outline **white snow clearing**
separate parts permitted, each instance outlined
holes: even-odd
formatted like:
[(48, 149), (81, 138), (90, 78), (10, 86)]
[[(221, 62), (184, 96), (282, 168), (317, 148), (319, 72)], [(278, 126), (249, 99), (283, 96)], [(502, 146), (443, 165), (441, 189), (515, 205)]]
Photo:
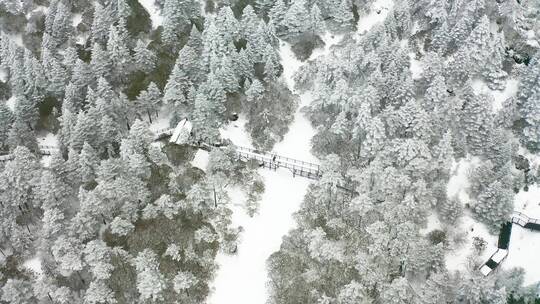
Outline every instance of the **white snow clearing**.
[(423, 65), (421, 61), (416, 59), (416, 56), (414, 52), (411, 52), (407, 55), (409, 55), (410, 61), (410, 68), (411, 74), (412, 79), (420, 79), (423, 72)]
[(376, 24), (384, 21), (389, 12), (392, 8), (395, 3), (391, 0), (378, 0), (373, 2), (371, 10), (369, 14), (365, 16), (360, 16), (357, 26), (357, 33), (362, 34), (366, 33), (368, 31)]
[(206, 172), (209, 160), (209, 154), (206, 150), (198, 149), (196, 153), (194, 159), (191, 161), (191, 165), (200, 169)]
[(41, 259), (37, 256), (33, 258), (25, 261), (23, 264), (23, 266), (32, 272), (36, 275), (38, 279), (41, 279), (43, 277), (43, 273)]
[[(231, 198), (235, 206), (233, 216), (233, 223), (243, 227), (243, 231), (238, 249), (238, 254), (234, 256), (229, 256), (219, 253), (216, 260), (220, 268), (212, 285), (213, 291), (209, 297), (207, 304), (242, 303), (259, 304), (266, 303), (268, 297), (266, 261), (272, 253), (280, 248), (282, 237), (296, 225), (292, 215), (298, 210), (305, 194), (310, 181), (302, 178), (292, 178), (290, 172), (279, 169), (275, 171), (260, 169), (259, 171), (265, 182), (265, 190), (261, 202), (259, 214), (251, 218), (245, 214), (244, 210), (237, 208), (238, 202), (243, 200), (243, 195), (234, 190), (230, 192)], [(283, 140), (274, 147), (274, 152), (294, 158), (312, 162), (319, 162), (311, 153), (311, 139), (315, 132), (310, 123), (303, 115), (301, 109), (312, 101), (310, 92), (300, 95), (299, 109), (295, 112), (295, 118)], [(294, 75), (304, 63), (295, 58), (289, 44), (281, 42), (280, 55), (284, 69), (283, 76), (288, 86), (294, 93)], [(236, 145), (251, 147), (251, 142), (243, 127), (245, 120), (240, 119), (221, 131), (223, 137), (228, 138)], [(322, 36), (325, 43), (325, 50), (315, 50), (309, 59), (313, 59), (329, 53), (332, 46), (341, 40), (341, 36), (327, 35)], [(362, 27), (366, 30), (374, 24), (384, 20), (387, 14), (375, 9), (369, 15), (361, 18)], [(375, 7), (391, 7), (393, 3), (387, 0), (380, 0), (375, 3)]]
[[(275, 171), (260, 169), (259, 172), (264, 179), (266, 188), (262, 198), (258, 216), (250, 218), (240, 206), (234, 206), (234, 223), (243, 227), (238, 253), (232, 256), (219, 254), (216, 261), (221, 266), (213, 284), (214, 290), (207, 303), (217, 304), (232, 303), (265, 303), (269, 295), (266, 288), (267, 276), (266, 261), (273, 252), (279, 250), (282, 238), (295, 224), (292, 214), (298, 210), (310, 181), (303, 178), (293, 179), (290, 173), (281, 170)], [(232, 200), (237, 204), (243, 201), (240, 196), (231, 193)]]
[(15, 96), (11, 96), (6, 102), (6, 104), (11, 111), (14, 112), (15, 110), (16, 97)]
[[(207, 302), (211, 304), (236, 303), (265, 303), (268, 296), (266, 287), (267, 279), (266, 261), (273, 252), (279, 250), (282, 237), (296, 225), (292, 214), (298, 210), (310, 182), (307, 178), (292, 178), (290, 172), (283, 170), (271, 171), (263, 168), (258, 170), (265, 183), (265, 191), (260, 203), (259, 214), (250, 218), (240, 206), (245, 199), (241, 191), (229, 191), (233, 204), (233, 223), (243, 228), (237, 254), (232, 256), (219, 253), (216, 260), (220, 268), (213, 284), (213, 292)], [(309, 122), (298, 109), (294, 120), (290, 128), (290, 132), (285, 135), (284, 140), (276, 145), (274, 150), (282, 154), (307, 161), (312, 161), (316, 159), (310, 152), (311, 147), (310, 140), (314, 133)], [(235, 145), (248, 147), (252, 147), (251, 141), (244, 129), (245, 119), (241, 117), (220, 131), (223, 137), (231, 140)], [(293, 57), (291, 48), (287, 45), (280, 50), (283, 61), (285, 80), (291, 89), (294, 85), (293, 75), (302, 64)], [(311, 101), (303, 99), (308, 95), (302, 95), (300, 104), (305, 105)]]
[[(52, 133), (48, 132), (47, 133), (43, 133), (38, 135), (37, 138), (38, 145), (42, 146), (43, 147), (58, 148), (58, 136)], [(51, 155), (43, 155), (40, 160), (41, 163), (43, 167), (49, 167), (51, 159)]]
[[(456, 249), (447, 252), (445, 261), (448, 271), (466, 270), (468, 263), (468, 257), (474, 256), (475, 258), (479, 258), (482, 262), (488, 258), (491, 254), (497, 250), (497, 244), (498, 236), (490, 234), (485, 225), (474, 220), (466, 209), (464, 214), (458, 221), (454, 228), (449, 228), (452, 238), (461, 241), (455, 241), (450, 245)], [(447, 186), (447, 194), (449, 198), (457, 198), (464, 205), (472, 202), (465, 189), (469, 186), (468, 173), (471, 168), (479, 164), (479, 159), (474, 157), (469, 159), (463, 159), (454, 164), (452, 171), (454, 174), (450, 179)], [(486, 241), (486, 248), (479, 254), (474, 251), (473, 242), (475, 238), (480, 238)]]
[(18, 46), (20, 47), (24, 47), (23, 39), (22, 38), (22, 34), (5, 34), (5, 36), (9, 38), (12, 41)]
[(477, 95), (484, 94), (491, 95), (493, 98), (493, 111), (498, 112), (503, 106), (503, 102), (508, 99), (516, 96), (518, 91), (519, 85), (519, 81), (514, 78), (510, 78), (506, 80), (505, 87), (503, 91), (490, 89), (484, 81), (480, 79), (476, 79), (471, 82), (471, 85), (475, 94)]
[[(158, 117), (153, 117), (152, 122), (149, 127), (149, 130), (153, 132), (154, 133), (167, 129), (172, 129), (170, 123), (171, 117), (171, 113), (167, 111), (164, 108), (160, 109)], [(147, 119), (146, 115), (143, 119), (147, 120)]]
[(249, 134), (246, 132), (244, 127), (246, 122), (246, 118), (241, 114), (238, 119), (234, 122), (229, 123), (220, 130), (220, 134), (223, 139), (228, 139), (232, 141), (235, 145), (249, 148), (253, 148), (251, 139)]
[(161, 25), (162, 25), (163, 21), (163, 17), (161, 16), (159, 8), (155, 5), (155, 0), (139, 0), (139, 2), (147, 11), (150, 15), (150, 16), (152, 23), (152, 28), (156, 28)]
[(73, 14), (72, 21), (72, 25), (73, 27), (77, 27), (80, 23), (82, 20), (82, 14)]
[(2, 68), (0, 68), (0, 81), (2, 82), (6, 82), (7, 80), (8, 73), (7, 73), (6, 69)]

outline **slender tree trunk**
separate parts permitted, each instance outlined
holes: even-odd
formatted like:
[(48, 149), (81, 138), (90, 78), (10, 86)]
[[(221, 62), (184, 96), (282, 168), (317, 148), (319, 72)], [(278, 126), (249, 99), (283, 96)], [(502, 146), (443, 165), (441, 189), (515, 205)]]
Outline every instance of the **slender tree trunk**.
[(147, 113), (150, 123), (152, 123), (151, 112), (150, 110), (147, 110)]
[(85, 281), (80, 274), (80, 272), (78, 271), (76, 271), (77, 274), (82, 283), (85, 284)]
[(213, 192), (214, 196), (214, 200), (215, 208), (217, 208), (217, 197), (215, 189), (215, 187), (214, 185)]
[(0, 252), (5, 258), (6, 256), (2, 249), (0, 247)]
[(54, 301), (51, 296), (49, 292), (47, 292), (48, 297), (53, 304), (54, 302)]

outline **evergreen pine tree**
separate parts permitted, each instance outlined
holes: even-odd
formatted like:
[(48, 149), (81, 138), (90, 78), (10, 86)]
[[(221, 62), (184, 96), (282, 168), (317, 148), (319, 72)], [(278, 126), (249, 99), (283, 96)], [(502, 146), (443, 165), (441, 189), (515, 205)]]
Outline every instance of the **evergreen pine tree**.
[(306, 6), (306, 0), (297, 0), (299, 1), (294, 1), (285, 14), (284, 19), (282, 24), (286, 29), (286, 36), (291, 37), (297, 37), (302, 34), (306, 32), (309, 28), (310, 23), (309, 16)]
[(110, 18), (109, 13), (106, 8), (104, 8), (98, 1), (94, 6), (94, 15), (93, 22), (91, 28), (92, 38), (92, 42), (99, 43), (104, 46), (107, 41), (109, 32), (110, 23), (109, 18)]
[(179, 62), (177, 62), (174, 67), (170, 75), (164, 90), (164, 96), (163, 100), (165, 104), (173, 104), (177, 102), (184, 103), (185, 101), (185, 95), (190, 86), (190, 82), (184, 70)]
[(310, 27), (312, 34), (323, 34), (326, 30), (326, 26), (325, 22), (322, 17), (321, 12), (317, 4), (316, 3), (311, 7), (310, 14)]
[(7, 150), (8, 138), (9, 132), (14, 120), (14, 116), (10, 110), (4, 103), (0, 103), (0, 151), (4, 151)]
[(134, 50), (135, 54), (134, 55), (134, 59), (138, 69), (146, 73), (150, 73), (154, 69), (156, 65), (157, 58), (153, 51), (148, 49), (143, 41), (139, 39)]
[(111, 74), (112, 63), (108, 52), (102, 48), (99, 43), (94, 43), (92, 47), (92, 55), (90, 63), (94, 76), (97, 80), (101, 77), (109, 78)]
[(15, 115), (15, 119), (9, 131), (7, 140), (11, 151), (20, 146), (27, 147), (30, 151), (37, 152), (38, 150), (38, 146), (34, 131), (30, 128), (28, 124), (22, 119), (16, 116)]
[(129, 49), (127, 45), (128, 40), (127, 33), (124, 22), (120, 22), (117, 26), (111, 25), (109, 33), (109, 38), (107, 42), (107, 51), (109, 55), (114, 68), (113, 73), (118, 78), (123, 79), (131, 70), (131, 65), (132, 61), (131, 56)]
[(79, 160), (79, 169), (78, 167), (80, 178), (81, 176), (82, 183), (87, 185), (95, 181), (97, 175), (97, 171), (99, 164), (99, 158), (97, 153), (95, 149), (90, 145), (86, 142), (84, 142), (80, 155)]

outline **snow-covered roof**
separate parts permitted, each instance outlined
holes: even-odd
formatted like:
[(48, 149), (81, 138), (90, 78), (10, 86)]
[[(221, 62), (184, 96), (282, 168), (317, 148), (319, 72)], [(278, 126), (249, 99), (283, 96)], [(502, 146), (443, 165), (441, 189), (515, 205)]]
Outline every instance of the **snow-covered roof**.
[(192, 128), (192, 123), (187, 120), (188, 119), (182, 119), (177, 125), (174, 130), (170, 139), (171, 144), (172, 143), (181, 144), (185, 144), (189, 139)]

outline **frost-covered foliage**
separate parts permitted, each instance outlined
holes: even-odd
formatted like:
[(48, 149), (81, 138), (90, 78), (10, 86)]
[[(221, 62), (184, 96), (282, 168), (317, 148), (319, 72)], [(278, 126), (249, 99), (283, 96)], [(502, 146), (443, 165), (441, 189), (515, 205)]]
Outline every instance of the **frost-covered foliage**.
[[(281, 248), (269, 258), (271, 303), (506, 303), (508, 298), (517, 299), (527, 293), (519, 286), (510, 291), (499, 284), (506, 272), (485, 279), (475, 270), (481, 261), (473, 260), (468, 273), (449, 273), (445, 264), (445, 253), (455, 244), (418, 232), (426, 225), (428, 214), (436, 212), (445, 225), (455, 225), (464, 213), (472, 215), (496, 233), (512, 212), (515, 182), (523, 176), (514, 163), (519, 146), (515, 134), (530, 151), (535, 151), (535, 139), (540, 138), (534, 106), (539, 99), (534, 97), (537, 80), (535, 46), (524, 46), (525, 36), (523, 26), (531, 27), (538, 20), (530, 3), (509, 4), (514, 1), (396, 1), (383, 22), (375, 25), (364, 34), (361, 28), (328, 55), (308, 63), (296, 74), (297, 88), (311, 93), (315, 99), (309, 107), (309, 115), (317, 131), (312, 141), (314, 153), (326, 162), (323, 176), (310, 190), (297, 216), (298, 226), (284, 240)], [(475, 155), (481, 162), (470, 171), (468, 193), (472, 201), (464, 207), (458, 197), (447, 197), (447, 186), (453, 162)], [(520, 78), (521, 88), (515, 108), (504, 108), (497, 113), (493, 110), (496, 90), (503, 90), (508, 78)], [(299, 36), (310, 32), (287, 20), (287, 14), (297, 14), (299, 3), (306, 6), (310, 4), (301, 1), (288, 4), (277, 2), (274, 8), (288, 12), (277, 23), (278, 34)], [(422, 62), (423, 70), (411, 72), (411, 59)], [(502, 15), (511, 6), (516, 10), (515, 15)], [(530, 62), (519, 59), (525, 54), (533, 58)], [(478, 91), (478, 84), (485, 85), (488, 91)]]
[[(474, 1), (268, 0), (155, 0), (164, 23), (156, 27), (139, 0), (0, 0), (0, 293), (0, 303), (205, 303), (217, 265), (214, 260), (217, 252), (235, 253), (239, 228), (233, 226), (228, 188), (235, 185), (247, 192), (247, 212), (255, 215), (264, 185), (260, 176), (234, 158), (234, 150), (212, 150), (205, 173), (189, 164), (195, 153), (193, 146), (156, 143), (150, 126), (173, 126), (186, 117), (192, 122), (194, 143), (222, 144), (219, 129), (239, 114), (247, 118), (246, 127), (257, 148), (268, 150), (283, 138), (297, 108), (297, 97), (286, 85), (279, 51), (280, 39), (289, 42), (298, 58), (307, 60), (328, 32), (346, 37), (328, 56), (307, 63), (296, 76), (296, 88), (314, 98), (306, 110), (317, 133), (312, 139), (313, 151), (322, 161), (323, 176), (312, 185), (296, 217), (298, 224), (270, 259), (270, 303), (503, 303), (508, 299), (531, 300), (531, 290), (521, 288), (524, 273), (513, 270), (485, 278), (473, 271), (479, 262), (473, 259), (467, 273), (448, 273), (444, 257), (454, 242), (446, 240), (447, 227), (456, 224), (465, 213), (496, 231), (512, 211), (513, 192), (538, 179), (538, 172), (522, 172), (516, 162), (518, 151), (537, 153), (540, 148), (540, 63), (539, 59), (540, 9), (536, 1)], [(458, 197), (447, 197), (446, 188), (454, 161), (473, 156), (480, 161), (468, 172), (470, 204), (463, 205)], [(52, 155), (40, 155), (42, 134), (59, 139)], [(420, 233), (434, 213), (444, 223), (436, 232)], [(386, 17), (369, 29), (356, 26), (367, 15)], [(519, 84), (517, 95), (500, 101), (510, 82)], [(29, 272), (24, 261), (41, 261), (41, 271)]]
[[(231, 201), (227, 193), (230, 186), (244, 188), (248, 195), (247, 210), (254, 215), (264, 187), (259, 175), (245, 164), (234, 161), (234, 150), (212, 151), (207, 173), (190, 165), (195, 148), (157, 142), (151, 129), (157, 124), (174, 126), (181, 118), (193, 121), (194, 140), (219, 141), (219, 130), (234, 113), (245, 114), (253, 128), (255, 144), (269, 148), (282, 137), (296, 108), (295, 98), (283, 83), (277, 40), (270, 26), (246, 7), (250, 22), (243, 27), (229, 6), (222, 6), (215, 16), (202, 17), (199, 1), (160, 1), (163, 26), (152, 30), (148, 13), (137, 0), (93, 1), (80, 0), (72, 1), (53, 0), (49, 1), (0, 1), (0, 73), (1, 77), (0, 128), (0, 303), (203, 303), (210, 290), (209, 284), (217, 268), (214, 260), (218, 251), (235, 253), (239, 230), (231, 221)], [(275, 102), (247, 106), (248, 85), (256, 81), (268, 89), (257, 97)], [(43, 133), (59, 140), (51, 155), (41, 155)], [(23, 263), (30, 258), (41, 262), (40, 274), (28, 272)], [(257, 111), (270, 113), (272, 119), (261, 120)]]

